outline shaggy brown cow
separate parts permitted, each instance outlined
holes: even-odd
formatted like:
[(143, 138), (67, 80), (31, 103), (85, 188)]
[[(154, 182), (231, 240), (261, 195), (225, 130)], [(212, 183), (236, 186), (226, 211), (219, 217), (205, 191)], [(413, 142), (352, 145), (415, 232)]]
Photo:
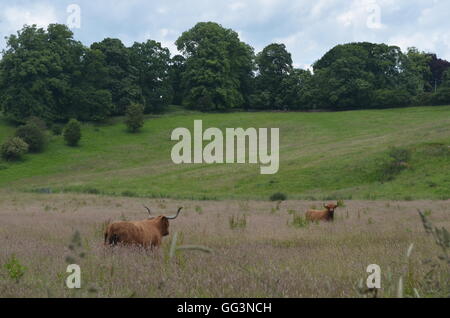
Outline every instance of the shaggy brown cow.
[(129, 245), (136, 245), (152, 249), (161, 245), (163, 237), (169, 235), (169, 220), (177, 219), (182, 209), (180, 207), (176, 215), (168, 217), (163, 216), (151, 217), (150, 209), (147, 208), (151, 218), (142, 221), (128, 222), (114, 222), (107, 227), (104, 237), (105, 241), (105, 245), (109, 245), (114, 246), (118, 244)]
[(308, 210), (306, 214), (306, 219), (309, 221), (333, 221), (334, 219), (334, 214), (335, 210), (338, 206), (338, 205), (331, 203), (330, 204), (324, 205), (325, 209), (326, 210)]

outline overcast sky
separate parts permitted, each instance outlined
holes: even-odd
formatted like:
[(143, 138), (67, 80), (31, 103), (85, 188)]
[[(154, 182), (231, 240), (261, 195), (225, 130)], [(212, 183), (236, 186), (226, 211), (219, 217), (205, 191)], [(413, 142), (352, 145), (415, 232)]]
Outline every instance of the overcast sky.
[(253, 46), (257, 52), (270, 43), (277, 42), (285, 43), (288, 49), (292, 54), (295, 65), (303, 68), (309, 66), (336, 44), (357, 41), (382, 42), (400, 46), (404, 51), (407, 47), (415, 46), (424, 51), (437, 53), (440, 57), (450, 60), (450, 1), (445, 0), (230, 0), (78, 0), (0, 0), (0, 49), (6, 48), (4, 37), (14, 33), (25, 24), (34, 24), (45, 26), (50, 23), (68, 23), (68, 19), (76, 24), (76, 16), (69, 5), (76, 4), (81, 10), (81, 28), (73, 28), (75, 38), (87, 45), (108, 37), (120, 38), (127, 46), (136, 41), (157, 40), (170, 49), (172, 53), (176, 53), (174, 42), (181, 33), (201, 21), (215, 21), (238, 32), (242, 40)]

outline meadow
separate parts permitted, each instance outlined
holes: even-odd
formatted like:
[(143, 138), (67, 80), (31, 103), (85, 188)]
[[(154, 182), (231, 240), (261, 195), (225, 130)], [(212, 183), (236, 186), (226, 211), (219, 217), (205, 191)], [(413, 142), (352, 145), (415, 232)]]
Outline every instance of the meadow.
[[(380, 265), (382, 272), (382, 287), (377, 297), (398, 297), (400, 278), (404, 297), (448, 297), (450, 293), (448, 265), (439, 260), (442, 250), (425, 231), (418, 214), (420, 208), (437, 227), (449, 227), (448, 212), (449, 201), (423, 201), (405, 202), (383, 201), (349, 201), (337, 210), (335, 223), (307, 224), (298, 221), (309, 207), (320, 206), (323, 202), (289, 201), (281, 203), (256, 201), (192, 201), (111, 197), (81, 194), (21, 194), (14, 192), (1, 192), (0, 208), (2, 248), (0, 252), (0, 297), (262, 297), (374, 297), (359, 287), (359, 281), (367, 279), (366, 269), (371, 264)], [(179, 218), (171, 223), (170, 235), (166, 237), (160, 250), (153, 253), (131, 248), (106, 248), (103, 244), (103, 231), (106, 224), (112, 220), (144, 219), (148, 216), (142, 204), (150, 206), (154, 214), (172, 215), (178, 206), (184, 206), (184, 211)], [(74, 263), (81, 266), (81, 289), (71, 290), (65, 287), (66, 266)], [(178, 245), (200, 245), (210, 250), (210, 253), (192, 250), (177, 251), (171, 258), (169, 252), (176, 232)]]
[[(72, 192), (134, 197), (212, 200), (237, 199), (267, 200), (273, 193), (283, 192), (291, 199), (314, 200), (340, 199), (379, 200), (404, 200), (423, 199), (446, 200), (450, 197), (450, 137), (450, 106), (438, 107), (423, 107), (339, 112), (297, 113), (272, 112), (211, 114), (188, 112), (173, 106), (171, 112), (158, 116), (149, 116), (141, 133), (135, 134), (127, 133), (121, 117), (102, 124), (84, 124), (83, 129), (83, 138), (78, 148), (65, 147), (62, 136), (51, 136), (47, 149), (42, 154), (27, 154), (22, 162), (10, 163), (0, 160), (0, 188), (21, 191), (35, 191)], [(260, 165), (239, 164), (229, 165), (174, 165), (170, 157), (171, 149), (177, 143), (170, 140), (171, 131), (179, 126), (192, 129), (195, 119), (203, 120), (204, 129), (208, 127), (217, 127), (223, 130), (228, 127), (280, 128), (280, 171), (275, 175), (260, 175)], [(405, 149), (412, 154), (406, 169), (387, 181), (380, 177), (391, 146)], [(0, 119), (0, 141), (13, 133), (14, 127)]]
[[(376, 297), (450, 297), (449, 265), (439, 258), (449, 253), (425, 229), (417, 210), (422, 210), (435, 227), (448, 229), (450, 222), (450, 106), (338, 112), (296, 113), (274, 112), (207, 114), (188, 111), (175, 106), (166, 114), (147, 116), (143, 130), (137, 134), (128, 134), (122, 118), (114, 118), (103, 124), (85, 123), (82, 128), (83, 136), (80, 146), (73, 148), (65, 145), (62, 137), (49, 133), (49, 144), (43, 153), (26, 155), (20, 162), (0, 161), (0, 297), (374, 297), (364, 288), (369, 264), (378, 264), (382, 270), (382, 287)], [(171, 132), (178, 127), (192, 128), (196, 119), (202, 119), (204, 128), (280, 128), (280, 172), (275, 175), (260, 175), (260, 165), (174, 165), (169, 154), (175, 142), (170, 140)], [(148, 217), (143, 205), (149, 206), (155, 214), (172, 215), (180, 205), (184, 207), (182, 215), (171, 223), (170, 233), (159, 250), (153, 253), (134, 248), (106, 248), (103, 243), (104, 229), (109, 222), (116, 220), (139, 220)], [(321, 208), (326, 201), (341, 202), (334, 223), (307, 223), (304, 216), (308, 208)], [(79, 264), (82, 272), (82, 289), (72, 291), (65, 286), (66, 270), (68, 264)], [(14, 126), (0, 117), (0, 142), (14, 133)], [(201, 250), (176, 250), (187, 245), (201, 246)], [(277, 192), (279, 198), (288, 197), (285, 201), (268, 200)]]

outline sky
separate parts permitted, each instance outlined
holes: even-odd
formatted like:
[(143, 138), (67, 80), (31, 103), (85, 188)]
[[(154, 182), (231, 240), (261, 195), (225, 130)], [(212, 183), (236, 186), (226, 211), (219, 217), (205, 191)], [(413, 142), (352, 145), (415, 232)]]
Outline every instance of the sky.
[(284, 43), (291, 53), (296, 67), (307, 68), (335, 45), (344, 43), (365, 41), (395, 45), (405, 50), (409, 47), (416, 47), (421, 51), (437, 53), (439, 57), (450, 60), (450, 1), (446, 0), (228, 0), (78, 0), (0, 0), (0, 49), (4, 49), (6, 45), (5, 37), (15, 33), (25, 24), (35, 24), (44, 27), (51, 23), (63, 23), (69, 25), (78, 40), (88, 46), (107, 37), (119, 38), (127, 45), (152, 39), (160, 42), (171, 50), (172, 54), (178, 54), (174, 43), (181, 33), (191, 28), (198, 22), (213, 21), (238, 32), (242, 41), (252, 45), (257, 53), (270, 43)]

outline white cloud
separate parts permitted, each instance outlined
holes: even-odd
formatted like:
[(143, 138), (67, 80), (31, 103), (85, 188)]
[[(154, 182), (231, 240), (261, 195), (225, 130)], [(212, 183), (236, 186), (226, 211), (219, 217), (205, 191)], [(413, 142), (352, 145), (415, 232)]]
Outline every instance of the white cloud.
[(236, 11), (247, 7), (246, 3), (242, 2), (234, 2), (229, 5), (229, 7), (232, 11)]
[(26, 6), (2, 6), (0, 15), (0, 25), (3, 32), (8, 34), (13, 33), (22, 28), (24, 24), (31, 25), (35, 24), (39, 27), (45, 27), (49, 24), (58, 22), (57, 16), (54, 7), (50, 5), (38, 4)]

